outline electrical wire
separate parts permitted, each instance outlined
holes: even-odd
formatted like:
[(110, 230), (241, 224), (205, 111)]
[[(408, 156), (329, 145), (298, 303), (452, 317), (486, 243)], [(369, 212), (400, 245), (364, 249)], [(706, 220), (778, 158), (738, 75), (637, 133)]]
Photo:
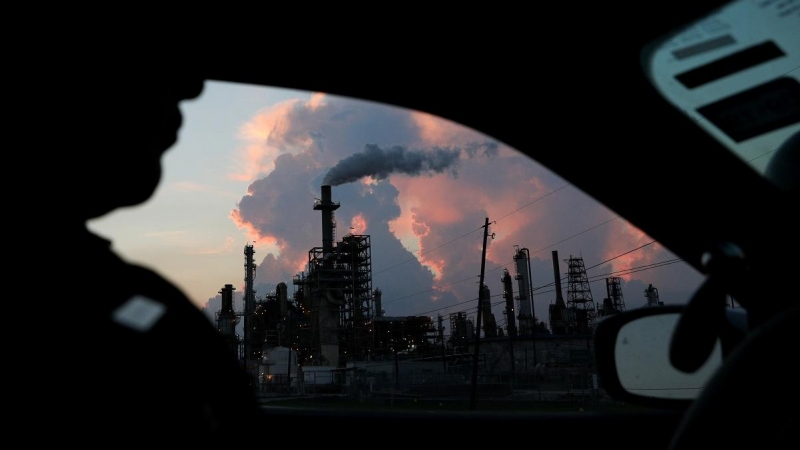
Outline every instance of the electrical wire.
[[(444, 285), (436, 286), (430, 289), (410, 294), (383, 302), (385, 304), (392, 303), (407, 298), (433, 291), (441, 289), (448, 286), (477, 278), (479, 278), (479, 274), (475, 276), (452, 282)], [(585, 230), (563, 239), (555, 243), (538, 250), (532, 254), (545, 250), (573, 238), (604, 225), (619, 218), (619, 215), (591, 227)], [(656, 241), (653, 241), (636, 248), (603, 262), (597, 265), (602, 264), (651, 244)], [(502, 264), (486, 271), (487, 272), (495, 271), (506, 266)], [(510, 264), (514, 262), (512, 261), (505, 264)], [(477, 230), (483, 229), (482, 227)]]
[[(442, 244), (436, 247), (421, 253), (414, 257), (405, 260), (392, 266), (373, 273), (373, 276), (381, 274), (408, 262), (415, 260), (418, 260), (418, 257), (428, 254), (443, 247), (483, 229), (483, 226), (478, 228)], [(561, 190), (569, 186), (569, 184), (564, 185), (555, 189), (520, 207), (503, 215), (494, 221), (494, 223), (531, 205), (547, 197), (552, 194)]]

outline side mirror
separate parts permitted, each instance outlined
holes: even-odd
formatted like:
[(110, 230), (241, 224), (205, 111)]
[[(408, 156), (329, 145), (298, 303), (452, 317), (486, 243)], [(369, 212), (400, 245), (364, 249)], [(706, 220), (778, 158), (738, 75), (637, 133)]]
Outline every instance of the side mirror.
[(706, 362), (694, 373), (686, 373), (674, 368), (669, 359), (671, 339), (684, 306), (670, 306), (649, 307), (628, 311), (605, 318), (597, 326), (595, 336), (595, 354), (600, 384), (611, 397), (629, 403), (656, 407), (685, 408), (697, 397), (707, 382), (722, 364), (722, 347), (719, 341)]

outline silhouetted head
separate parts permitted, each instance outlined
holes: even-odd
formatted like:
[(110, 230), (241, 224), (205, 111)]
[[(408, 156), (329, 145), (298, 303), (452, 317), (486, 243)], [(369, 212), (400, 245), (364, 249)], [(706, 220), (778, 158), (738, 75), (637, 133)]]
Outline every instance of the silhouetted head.
[(197, 97), (203, 89), (203, 78), (183, 66), (154, 63), (143, 58), (127, 61), (117, 58), (95, 61), (82, 67), (91, 67), (64, 82), (58, 97), (65, 99), (60, 106), (59, 128), (63, 127), (65, 134), (56, 141), (62, 146), (54, 151), (55, 157), (51, 167), (55, 190), (52, 194), (60, 207), (57, 219), (83, 222), (103, 215), (118, 208), (141, 204), (152, 196), (161, 178), (161, 157), (177, 140), (182, 117), (179, 107), (180, 101)]

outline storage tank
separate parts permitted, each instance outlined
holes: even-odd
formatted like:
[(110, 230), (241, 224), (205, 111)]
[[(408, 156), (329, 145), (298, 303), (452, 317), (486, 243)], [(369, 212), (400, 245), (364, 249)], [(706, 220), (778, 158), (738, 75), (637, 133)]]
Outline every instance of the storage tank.
[(271, 388), (280, 387), (285, 389), (287, 386), (292, 390), (296, 390), (298, 383), (298, 370), (299, 366), (296, 352), (286, 347), (273, 347), (263, 351), (261, 361), (259, 365), (259, 382), (265, 387)]

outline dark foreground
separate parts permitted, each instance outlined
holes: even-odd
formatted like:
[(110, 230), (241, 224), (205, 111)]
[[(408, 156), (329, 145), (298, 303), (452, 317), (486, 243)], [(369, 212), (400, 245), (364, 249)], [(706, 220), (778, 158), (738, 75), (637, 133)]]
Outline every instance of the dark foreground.
[[(312, 396), (278, 397), (263, 399), (263, 406), (269, 408), (287, 408), (335, 410), (354, 410), (427, 411), (472, 411), (470, 399), (429, 399), (404, 397), (395, 399), (390, 397), (361, 399), (343, 395), (317, 395)], [(569, 412), (585, 412), (636, 411), (643, 410), (642, 407), (592, 399), (566, 399), (559, 401), (549, 401), (511, 399), (477, 399), (475, 410), (482, 411), (511, 412), (544, 412), (548, 413)]]

